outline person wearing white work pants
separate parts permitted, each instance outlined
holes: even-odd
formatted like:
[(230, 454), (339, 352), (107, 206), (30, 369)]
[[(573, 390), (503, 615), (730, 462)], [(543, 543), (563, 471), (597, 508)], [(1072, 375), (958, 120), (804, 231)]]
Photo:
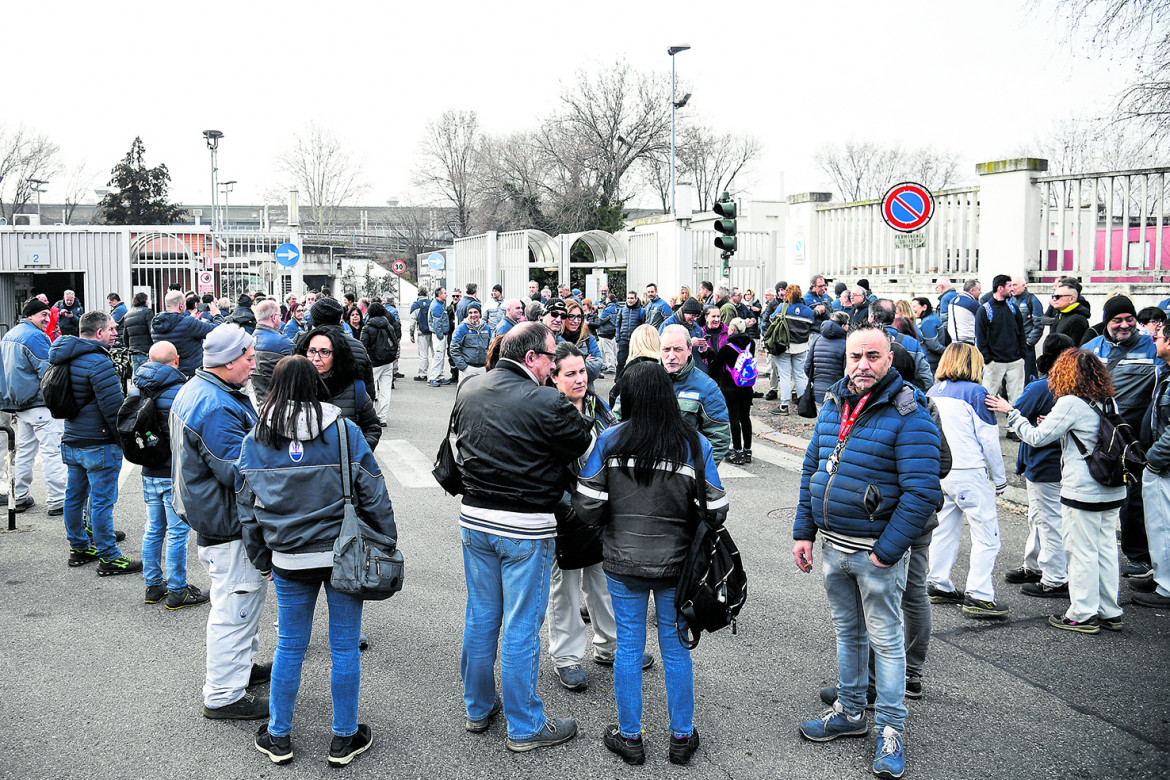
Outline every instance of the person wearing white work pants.
[(1055, 587), (1065, 584), (1068, 580), (1067, 559), (1063, 545), (1059, 482), (1038, 482), (1026, 481), (1028, 500), (1028, 514), (1029, 530), (1025, 545), (1023, 566), (1025, 571), (1042, 571), (1041, 585)]
[(392, 393), (394, 378), (394, 364), (391, 363), (373, 367), (373, 378), (377, 396), (375, 405), (377, 415), (381, 424), (388, 425), (389, 421), (390, 400)]
[(67, 478), (67, 470), (61, 457), (61, 440), (63, 432), (63, 421), (52, 417), (47, 407), (41, 406), (15, 412), (16, 452), (14, 466), (15, 488), (15, 499), (18, 503), (28, 496), (33, 477), (34, 462), (39, 450), (46, 487), (48, 508), (55, 510), (64, 506)]
[(1022, 359), (1009, 363), (989, 362), (985, 364), (982, 379), (982, 384), (989, 394), (999, 395), (1001, 383), (1006, 379), (1007, 400), (1013, 404), (1024, 389), (1024, 360)]
[(432, 352), (428, 378), (430, 382), (438, 382), (444, 378), (443, 373), (443, 367), (446, 360), (447, 338), (437, 338), (432, 332), (431, 337)]
[(458, 383), (460, 386), (468, 377), (483, 375), (486, 371), (486, 367), (482, 366), (473, 366), (469, 365), (465, 368), (459, 370)]
[(1118, 556), (1117, 531), (1119, 520), (1119, 508), (1103, 510), (1091, 510), (1062, 505), (1062, 525), (1064, 546), (1068, 557), (1070, 607), (1065, 614), (1067, 618), (1080, 623), (1095, 617), (1115, 618), (1124, 614), (1118, 603), (1120, 572)]
[(259, 648), (258, 631), (267, 591), (267, 581), (248, 559), (243, 540), (234, 540), (226, 543), (198, 548), (199, 556), (211, 579), (210, 600), (211, 607), (206, 630), (206, 675), (203, 693), (205, 706), (214, 709), (229, 705), (243, 697), (250, 678), (254, 657)]
[(548, 605), (546, 615), (549, 637), (549, 653), (557, 669), (582, 663), (587, 647), (588, 633), (580, 612), (582, 589), (587, 597), (586, 605), (594, 631), (593, 648), (595, 655), (605, 659), (612, 659), (616, 651), (616, 623), (606, 577), (601, 562), (581, 569), (563, 570), (554, 560), (551, 573)]
[(934, 530), (929, 550), (930, 561), (927, 582), (943, 590), (956, 591), (951, 578), (951, 571), (958, 555), (962, 525), (965, 517), (971, 532), (971, 551), (966, 593), (975, 599), (994, 603), (995, 597), (992, 575), (1000, 545), (1000, 541), (994, 488), (985, 469), (981, 468), (953, 469), (949, 475), (941, 480), (944, 497), (943, 506), (938, 512), (939, 526)]
[(1157, 595), (1170, 598), (1170, 476), (1154, 474), (1147, 468), (1143, 474), (1143, 500), (1146, 508), (1145, 525), (1153, 570), (1153, 578)]
[(603, 365), (603, 370), (615, 370), (617, 362), (617, 348), (616, 341), (611, 338), (598, 338), (599, 349), (601, 353)]
[(417, 376), (424, 378), (428, 376), (431, 359), (432, 345), (432, 333), (417, 333), (416, 338), (418, 350), (419, 365)]

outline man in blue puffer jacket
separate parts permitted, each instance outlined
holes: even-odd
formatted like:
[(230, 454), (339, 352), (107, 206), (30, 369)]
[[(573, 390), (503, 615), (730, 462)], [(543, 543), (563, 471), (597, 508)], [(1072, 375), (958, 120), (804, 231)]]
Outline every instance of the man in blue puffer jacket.
[(451, 322), (446, 312), (447, 296), (447, 288), (441, 287), (436, 290), (434, 299), (428, 306), (427, 320), (431, 335), (431, 347), (432, 351), (430, 365), (428, 371), (429, 386), (434, 387), (449, 385), (451, 381), (443, 376), (443, 368), (447, 355), (447, 338), (450, 334)]
[(804, 462), (794, 529), (794, 558), (801, 571), (812, 571), (813, 543), (819, 531), (822, 535), (823, 576), (836, 634), (839, 682), (837, 703), (821, 716), (799, 724), (802, 735), (814, 742), (868, 734), (869, 726), (865, 719), (867, 672), (865, 667), (867, 638), (876, 651), (876, 723), (880, 729), (872, 771), (880, 776), (899, 777), (905, 769), (902, 736), (907, 711), (905, 705), (906, 666), (901, 604), (906, 581), (909, 548), (920, 535), (939, 502), (940, 433), (920, 392), (905, 384), (892, 366), (891, 339), (879, 323), (860, 323), (846, 340), (846, 377), (833, 386), (818, 417)]
[(623, 370), (628, 357), (630, 341), (633, 331), (645, 321), (645, 311), (642, 307), (636, 292), (631, 290), (626, 294), (626, 305), (619, 308), (616, 316), (613, 321), (615, 325), (615, 338), (617, 345), (617, 366), (615, 381), (620, 379)]
[(486, 371), (485, 367), (487, 352), (492, 337), (490, 330), (485, 324), (482, 318), (482, 304), (472, 298), (465, 310), (465, 318), (456, 329), (451, 341), (450, 354), (459, 373), (459, 383), (462, 384), (468, 377), (481, 375)]
[(181, 291), (169, 291), (164, 300), (165, 310), (154, 317), (151, 323), (151, 336), (154, 341), (166, 340), (171, 342), (179, 353), (180, 361), (179, 370), (189, 379), (200, 366), (203, 352), (203, 341), (223, 319), (214, 301), (208, 305), (212, 318), (211, 323), (187, 314), (185, 298)]
[[(79, 409), (77, 416), (65, 420), (61, 449), (67, 475), (64, 516), (67, 537), (71, 548), (70, 562), (85, 556), (99, 561), (98, 576), (127, 574), (142, 571), (142, 562), (123, 555), (118, 548), (113, 527), (112, 510), (118, 498), (118, 479), (122, 463), (122, 452), (117, 440), (117, 416), (124, 398), (120, 381), (109, 354), (109, 348), (117, 337), (117, 327), (106, 312), (90, 310), (79, 319), (79, 337), (61, 336), (48, 351), (50, 365), (68, 363), (73, 393)], [(89, 502), (92, 541), (83, 518), (83, 509)]]

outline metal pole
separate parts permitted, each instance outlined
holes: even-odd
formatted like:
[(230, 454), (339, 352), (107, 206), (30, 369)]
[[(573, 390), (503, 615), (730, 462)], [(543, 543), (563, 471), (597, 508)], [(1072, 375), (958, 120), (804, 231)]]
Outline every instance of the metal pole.
[(7, 443), (6, 466), (9, 477), (7, 510), (8, 520), (7, 531), (16, 531), (15, 488), (14, 456), (15, 450), (15, 434), (13, 428), (9, 424), (0, 425), (0, 431), (6, 435)]
[(676, 105), (675, 86), (676, 82), (675, 75), (675, 55), (671, 53), (672, 79), (671, 104), (672, 108), (671, 131), (670, 185), (671, 189), (671, 213), (673, 216), (676, 212), (675, 191), (675, 137)]
[(37, 202), (38, 224), (40, 224), (41, 218), (41, 190), (39, 186), (35, 190), (37, 194)]
[(212, 228), (213, 232), (218, 232), (218, 196), (217, 192), (218, 188), (217, 175), (217, 147), (211, 148), (211, 166), (212, 188)]

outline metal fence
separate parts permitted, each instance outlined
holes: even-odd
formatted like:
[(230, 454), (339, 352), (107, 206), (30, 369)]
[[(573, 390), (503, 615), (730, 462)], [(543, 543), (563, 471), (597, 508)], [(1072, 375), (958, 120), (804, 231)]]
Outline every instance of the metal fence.
[[(743, 290), (751, 289), (759, 296), (763, 289), (779, 280), (766, 280), (764, 274), (774, 250), (774, 239), (771, 233), (763, 231), (744, 231), (737, 234), (737, 250), (731, 259), (727, 278), (731, 287), (737, 287)], [(693, 272), (690, 279), (691, 291), (696, 295), (701, 281), (710, 281), (716, 284), (723, 276), (723, 263), (720, 251), (714, 245), (715, 238), (720, 234), (713, 230), (691, 229), (690, 233), (692, 245)]]

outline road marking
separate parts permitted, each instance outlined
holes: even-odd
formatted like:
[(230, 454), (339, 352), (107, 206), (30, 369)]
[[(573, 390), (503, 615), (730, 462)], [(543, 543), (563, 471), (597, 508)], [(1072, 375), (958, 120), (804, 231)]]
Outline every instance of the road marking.
[(782, 468), (799, 471), (803, 465), (803, 455), (788, 451), (784, 448), (771, 445), (766, 445), (753, 449), (753, 459), (758, 459)]
[(380, 454), (385, 454), (390, 457), (378, 458), (384, 470), (389, 471), (402, 486), (408, 488), (434, 488), (438, 486), (431, 472), (433, 468), (433, 460), (406, 440), (382, 440), (379, 445)]
[(721, 479), (756, 478), (759, 476), (744, 469), (723, 461), (718, 467), (718, 472)]
[(137, 465), (125, 460), (123, 460), (122, 466), (120, 472), (118, 481), (119, 493), (121, 493), (124, 487), (126, 481)]

